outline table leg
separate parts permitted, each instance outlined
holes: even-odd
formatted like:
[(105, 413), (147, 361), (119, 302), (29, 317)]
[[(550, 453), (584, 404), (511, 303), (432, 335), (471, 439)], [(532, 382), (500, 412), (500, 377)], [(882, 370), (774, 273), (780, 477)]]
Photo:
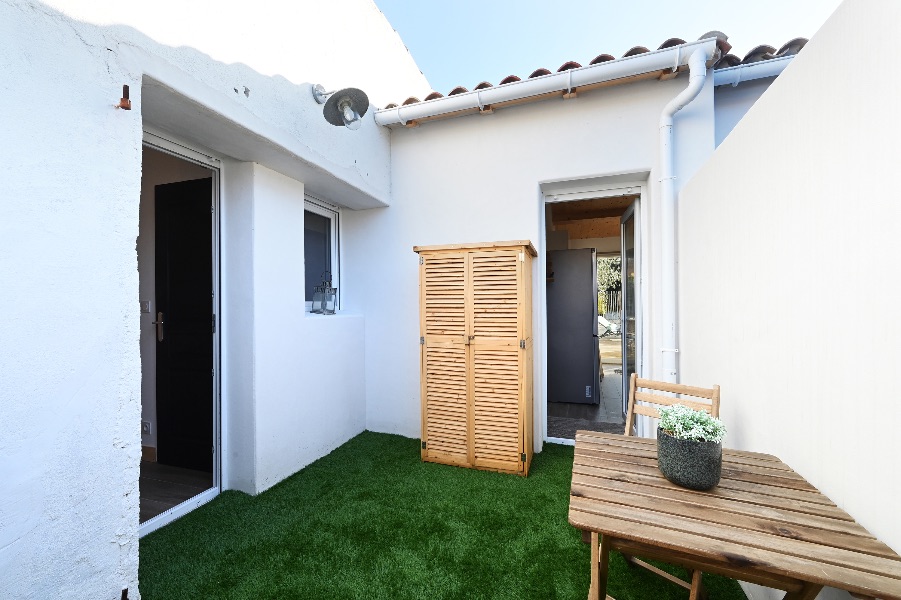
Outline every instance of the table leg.
[(603, 535), (600, 543), (598, 569), (598, 597), (605, 599), (611, 598), (606, 593), (607, 589), (609, 565), (609, 554), (611, 547), (611, 541), (608, 535)]
[(588, 596), (588, 600), (599, 600), (599, 535), (595, 532), (590, 532), (591, 563), (590, 586)]
[(824, 586), (805, 582), (803, 587), (800, 591), (794, 592), (787, 592), (783, 599), (784, 600), (814, 600), (822, 589)]
[(595, 532), (591, 532), (591, 576), (588, 600), (614, 600), (606, 594), (609, 566), (609, 554), (611, 547), (611, 542), (608, 536), (601, 536)]

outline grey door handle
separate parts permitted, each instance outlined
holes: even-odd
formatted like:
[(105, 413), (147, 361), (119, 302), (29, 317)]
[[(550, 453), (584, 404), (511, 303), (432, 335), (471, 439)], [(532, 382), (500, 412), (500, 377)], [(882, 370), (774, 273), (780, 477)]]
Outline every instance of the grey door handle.
[(164, 338), (164, 312), (157, 312), (157, 320), (152, 322), (152, 324), (156, 325), (157, 338), (158, 342), (162, 342)]

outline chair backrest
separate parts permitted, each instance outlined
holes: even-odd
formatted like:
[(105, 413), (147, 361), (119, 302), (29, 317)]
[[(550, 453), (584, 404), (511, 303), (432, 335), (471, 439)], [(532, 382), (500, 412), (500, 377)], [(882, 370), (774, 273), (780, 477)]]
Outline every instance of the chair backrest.
[[(632, 431), (636, 414), (659, 418), (659, 412), (657, 408), (637, 403), (642, 402), (649, 404), (670, 406), (676, 404), (681, 404), (696, 410), (703, 410), (715, 417), (719, 417), (720, 393), (720, 388), (717, 384), (710, 388), (703, 388), (639, 378), (634, 372), (630, 378), (629, 397), (624, 436), (632, 435)], [(668, 392), (681, 395), (680, 397), (670, 396), (639, 390), (651, 390), (657, 392)]]

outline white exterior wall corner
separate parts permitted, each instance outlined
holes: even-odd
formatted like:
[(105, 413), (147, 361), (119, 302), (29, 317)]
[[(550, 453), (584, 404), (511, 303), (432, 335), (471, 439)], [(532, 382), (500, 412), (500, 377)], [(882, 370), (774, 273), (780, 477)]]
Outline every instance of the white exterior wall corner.
[(345, 311), (333, 316), (304, 314), (304, 184), (259, 165), (254, 165), (253, 190), (253, 262), (255, 423), (255, 491), (261, 492), (336, 448), (366, 428), (366, 399), (363, 374), (365, 366), (363, 316)]
[[(541, 183), (619, 174), (652, 172), (645, 213), (652, 216), (646, 241), (659, 235), (658, 184), (654, 181), (658, 168), (658, 122), (663, 107), (687, 85), (687, 76), (666, 82), (642, 82), (586, 93), (573, 100), (553, 100), (500, 109), (489, 115), (475, 115), (426, 123), (417, 128), (392, 130), (392, 206), (387, 208), (345, 214), (345, 285), (349, 308), (366, 313), (366, 365), (367, 429), (420, 437), (418, 261), (411, 248), (415, 245), (530, 239), (540, 251), (534, 274), (536, 429), (542, 425), (544, 407), (541, 403), (543, 337), (539, 263), (543, 260), (542, 202)], [(689, 179), (714, 150), (713, 89), (711, 80), (696, 100), (675, 116), (677, 186)], [(654, 289), (658, 271), (651, 268), (648, 289)], [(646, 323), (646, 332), (655, 331), (656, 323)], [(544, 433), (538, 430), (535, 443), (540, 444)], [(651, 245), (651, 256), (660, 249)]]
[(0, 211), (0, 326), (2, 378), (0, 385), (0, 598), (118, 598), (125, 587), (137, 598), (138, 544), (138, 473), (140, 457), (140, 381), (138, 283), (135, 248), (141, 168), (141, 124), (137, 114), (113, 109), (123, 83), (136, 84), (136, 77), (106, 50), (110, 42), (97, 29), (81, 28), (36, 3), (0, 1), (0, 70), (3, 74), (0, 110), (4, 125), (4, 143), (0, 151), (0, 180), (4, 181)]
[[(741, 121), (682, 193), (681, 290), (684, 380), (717, 383), (723, 387), (722, 415), (731, 431), (725, 442), (731, 447), (777, 454), (889, 546), (901, 552), (901, 521), (897, 517), (897, 499), (901, 493), (901, 469), (892, 429), (901, 417), (894, 378), (901, 349), (901, 321), (895, 318), (901, 287), (901, 207), (893, 177), (901, 151), (901, 125), (895, 117), (901, 84), (873, 62), (848, 56), (846, 48), (866, 46), (873, 57), (892, 53), (901, 15), (901, 4), (891, 1), (846, 0)], [(850, 307), (841, 302), (845, 290), (852, 292)]]
[(254, 164), (227, 160), (223, 163), (222, 198), (220, 205), (222, 227), (220, 293), (222, 297), (221, 382), (222, 390), (221, 423), (223, 488), (257, 494), (256, 443), (256, 398), (255, 343), (254, 328), (256, 323), (254, 297)]
[[(357, 133), (325, 125), (316, 106), (292, 105), (293, 94), (307, 100), (308, 87), (266, 79), (242, 67), (220, 65), (192, 50), (165, 48), (126, 28), (101, 28), (74, 21), (37, 2), (0, 0), (0, 66), (3, 76), (0, 104), (6, 143), (0, 151), (0, 179), (5, 184), (0, 209), (0, 301), (2, 313), (0, 362), (5, 373), (0, 386), (0, 475), (0, 598), (117, 598), (126, 586), (132, 598), (138, 597), (138, 480), (141, 451), (140, 424), (139, 286), (135, 245), (138, 234), (142, 137), (142, 86), (148, 69), (161, 69), (163, 84), (184, 85), (206, 114), (224, 115), (208, 139), (187, 139), (215, 151), (208, 142), (256, 127), (261, 136), (294, 136), (300, 141), (274, 143), (314, 147), (311, 139), (321, 140), (321, 159), (311, 154), (312, 166), (337, 180), (344, 176), (341, 165), (388, 194), (389, 133), (368, 122)], [(263, 460), (277, 456), (280, 430), (258, 416), (259, 409), (273, 409), (271, 391), (286, 381), (278, 374), (239, 371), (223, 378), (223, 391), (242, 401), (223, 412), (223, 438), (235, 444), (224, 456), (224, 484), (255, 493), (316, 458), (364, 428), (365, 400), (362, 378), (363, 317), (348, 317), (310, 326), (304, 341), (334, 339), (346, 362), (325, 357), (288, 382), (309, 391), (335, 371), (341, 377), (335, 427), (311, 433), (312, 426), (330, 417), (286, 418), (300, 450), (288, 451), (269, 471), (261, 472)], [(255, 267), (239, 254), (258, 243), (239, 219), (263, 213), (240, 199), (253, 200), (253, 166), (223, 155), (223, 286), (225, 310), (247, 322), (222, 337), (247, 343), (223, 348), (223, 365), (239, 365), (265, 342), (285, 347), (249, 296), (226, 283), (253, 281)], [(130, 85), (134, 111), (115, 110), (123, 84)], [(232, 83), (249, 83), (250, 96), (234, 95)], [(289, 235), (301, 240), (302, 224)], [(298, 346), (287, 345), (299, 362)], [(279, 246), (262, 244), (262, 254)], [(252, 319), (237, 310), (253, 310)]]

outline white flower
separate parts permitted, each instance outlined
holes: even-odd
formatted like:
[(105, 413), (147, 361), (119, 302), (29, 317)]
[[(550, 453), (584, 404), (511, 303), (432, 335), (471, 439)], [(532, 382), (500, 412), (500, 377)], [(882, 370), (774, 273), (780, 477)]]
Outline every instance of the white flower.
[(676, 438), (700, 441), (709, 441), (717, 443), (721, 442), (726, 434), (726, 427), (722, 421), (703, 411), (695, 410), (680, 404), (660, 408), (660, 428), (666, 431)]

